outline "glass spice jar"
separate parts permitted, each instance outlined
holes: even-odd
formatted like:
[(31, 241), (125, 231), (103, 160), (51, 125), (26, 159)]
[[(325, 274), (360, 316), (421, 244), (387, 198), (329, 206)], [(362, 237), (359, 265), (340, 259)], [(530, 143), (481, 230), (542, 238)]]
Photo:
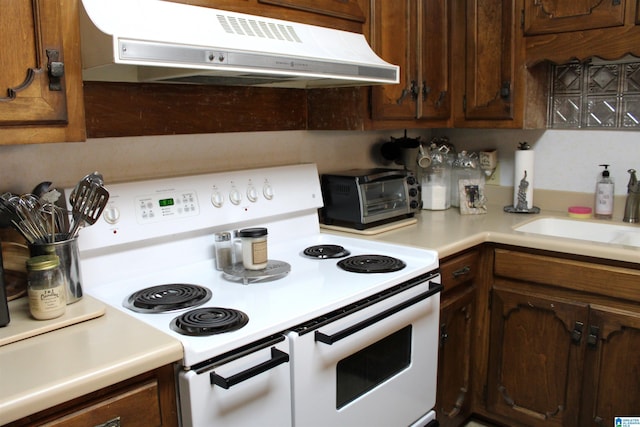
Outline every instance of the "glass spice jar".
[(26, 263), (27, 269), (27, 290), (30, 313), (35, 319), (44, 320), (56, 318), (64, 314), (66, 309), (66, 288), (64, 278), (60, 268), (60, 258), (56, 255), (40, 255), (29, 258)]

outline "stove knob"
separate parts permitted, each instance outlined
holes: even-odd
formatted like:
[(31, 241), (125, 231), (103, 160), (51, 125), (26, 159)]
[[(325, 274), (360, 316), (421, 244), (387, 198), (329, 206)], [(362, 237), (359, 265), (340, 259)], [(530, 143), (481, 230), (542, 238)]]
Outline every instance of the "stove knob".
[(229, 198), (231, 202), (235, 205), (239, 205), (241, 203), (242, 199), (242, 195), (236, 188), (232, 189), (229, 195)]
[(118, 221), (120, 217), (120, 213), (116, 206), (109, 206), (104, 210), (103, 215), (104, 218), (106, 222), (110, 224), (114, 224)]
[(408, 176), (406, 180), (409, 185), (414, 185), (416, 184), (416, 180), (414, 176)]
[(217, 208), (219, 208), (223, 206), (224, 202), (224, 198), (221, 192), (219, 191), (214, 191), (214, 192), (211, 196), (211, 201), (213, 205)]
[(413, 201), (410, 202), (410, 205), (411, 209), (418, 209), (419, 207), (420, 206), (418, 201), (413, 200)]
[(413, 188), (409, 189), (409, 195), (412, 197), (416, 197), (418, 194), (418, 190), (416, 188)]
[(268, 200), (272, 200), (274, 196), (273, 188), (267, 181), (264, 185), (263, 189), (263, 193), (264, 197)]
[(252, 185), (248, 187), (247, 192), (247, 197), (250, 202), (256, 202), (258, 198), (258, 196), (256, 188)]

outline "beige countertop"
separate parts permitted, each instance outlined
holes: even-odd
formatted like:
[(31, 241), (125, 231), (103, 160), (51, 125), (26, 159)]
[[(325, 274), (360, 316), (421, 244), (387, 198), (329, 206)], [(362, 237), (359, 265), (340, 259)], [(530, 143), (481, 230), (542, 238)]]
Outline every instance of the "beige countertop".
[[(0, 425), (67, 401), (167, 364), (175, 362), (182, 358), (182, 346), (177, 340), (113, 308), (105, 307), (104, 315), (0, 347)], [(91, 300), (91, 296), (85, 296), (78, 304)]]
[[(106, 313), (100, 317), (0, 347), (0, 425), (181, 359), (182, 347), (178, 341), (113, 308), (106, 307)], [(437, 250), (441, 259), (481, 243), (492, 242), (562, 252), (640, 264), (640, 248), (542, 236), (514, 231), (515, 226), (544, 216), (567, 217), (565, 203), (567, 199), (565, 195), (539, 205), (552, 207), (536, 215), (503, 213), (503, 203), (489, 203), (487, 215), (461, 215), (457, 209), (441, 211), (421, 211), (415, 224), (372, 236), (359, 235), (360, 238), (378, 240)], [(510, 189), (503, 193), (490, 195), (490, 200), (509, 200)], [(613, 223), (624, 224), (614, 215)], [(573, 203), (588, 202), (588, 198)], [(342, 233), (323, 230), (327, 233)]]
[[(489, 242), (553, 251), (640, 264), (640, 248), (628, 246), (546, 236), (515, 231), (514, 228), (526, 222), (545, 217), (568, 218), (567, 204), (589, 206), (592, 196), (580, 193), (536, 192), (534, 205), (542, 207), (540, 214), (521, 214), (507, 213), (503, 211), (504, 205), (510, 204), (511, 188), (498, 187), (488, 190), (489, 200), (487, 213), (478, 215), (461, 215), (457, 207), (441, 211), (422, 210), (417, 216), (416, 224), (374, 235), (357, 235), (361, 238), (377, 240), (436, 250), (441, 259), (479, 244)], [(576, 221), (603, 221), (608, 223), (638, 227), (640, 232), (640, 224), (623, 223), (621, 219), (622, 215), (621, 211), (616, 211), (612, 220), (589, 219)], [(617, 206), (624, 205), (624, 199), (616, 200)], [(343, 233), (329, 230), (322, 230), (327, 233)], [(345, 234), (355, 236), (350, 232)]]

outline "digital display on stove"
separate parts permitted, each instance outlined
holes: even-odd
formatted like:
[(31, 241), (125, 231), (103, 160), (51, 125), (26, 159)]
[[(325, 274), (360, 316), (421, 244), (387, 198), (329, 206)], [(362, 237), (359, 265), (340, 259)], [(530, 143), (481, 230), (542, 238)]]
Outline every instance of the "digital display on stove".
[(160, 207), (164, 207), (173, 206), (174, 204), (174, 199), (172, 198), (168, 198), (164, 199), (160, 199), (159, 201), (159, 205)]

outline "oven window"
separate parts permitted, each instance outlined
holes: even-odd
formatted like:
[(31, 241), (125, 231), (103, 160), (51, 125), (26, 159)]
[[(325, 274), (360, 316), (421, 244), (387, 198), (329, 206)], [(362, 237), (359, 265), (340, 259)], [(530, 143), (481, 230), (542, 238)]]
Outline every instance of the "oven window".
[(364, 191), (365, 201), (363, 205), (365, 215), (370, 216), (390, 211), (406, 210), (407, 202), (405, 192), (404, 181), (400, 179), (398, 180), (393, 180), (369, 183), (362, 185)]
[(404, 328), (338, 362), (337, 367), (337, 386), (336, 409), (340, 408), (367, 392), (409, 366), (411, 355), (411, 338), (412, 326), (408, 325)]

